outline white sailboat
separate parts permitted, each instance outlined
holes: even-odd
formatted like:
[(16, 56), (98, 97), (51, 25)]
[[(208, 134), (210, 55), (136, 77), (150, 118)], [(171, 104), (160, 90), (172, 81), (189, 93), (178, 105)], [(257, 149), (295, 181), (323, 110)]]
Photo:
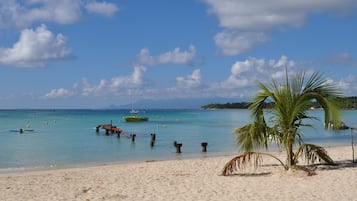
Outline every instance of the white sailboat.
[(138, 115), (139, 111), (134, 109), (133, 104), (132, 102), (132, 107), (130, 113), (132, 114), (128, 116), (124, 116), (125, 121), (128, 122), (144, 122), (149, 120), (149, 118), (148, 117), (140, 116)]

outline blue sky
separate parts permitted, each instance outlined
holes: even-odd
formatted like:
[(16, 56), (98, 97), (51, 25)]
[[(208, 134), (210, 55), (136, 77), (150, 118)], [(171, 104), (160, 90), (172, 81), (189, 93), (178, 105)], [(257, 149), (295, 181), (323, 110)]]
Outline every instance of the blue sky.
[(329, 81), (337, 84), (346, 96), (357, 96), (357, 23), (357, 0), (302, 0), (295, 2), (288, 0), (184, 0), (178, 1), (156, 0), (145, 1), (133, 0), (57, 0), (0, 0), (0, 108), (103, 108), (113, 105), (127, 105), (131, 102), (156, 101), (163, 104), (167, 102), (179, 106), (181, 101), (210, 100), (222, 99), (242, 101), (249, 100), (257, 91), (257, 82), (269, 83), (272, 78), (279, 80), (283, 79), (285, 66), (292, 73), (304, 71), (309, 73), (316, 71), (323, 73)]

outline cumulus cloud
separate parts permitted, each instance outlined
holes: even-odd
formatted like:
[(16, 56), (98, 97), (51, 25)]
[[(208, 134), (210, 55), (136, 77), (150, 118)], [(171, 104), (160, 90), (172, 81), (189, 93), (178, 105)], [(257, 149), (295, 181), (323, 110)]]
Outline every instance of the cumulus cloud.
[(146, 68), (142, 66), (135, 66), (133, 71), (130, 75), (124, 76), (120, 76), (114, 77), (109, 80), (105, 79), (101, 79), (97, 84), (93, 84), (86, 78), (82, 78), (81, 84), (74, 84), (72, 88), (70, 89), (61, 88), (53, 89), (49, 92), (42, 96), (43, 99), (57, 98), (61, 98), (77, 96), (90, 97), (96, 97), (100, 96), (104, 98), (115, 97), (120, 97), (122, 96), (129, 97), (131, 91), (137, 91), (142, 88), (147, 84), (145, 77)]
[(98, 85), (93, 85), (89, 82), (87, 78), (83, 78), (82, 80), (83, 86), (81, 95), (86, 96), (98, 96), (106, 93), (107, 89), (106, 91), (107, 85), (107, 81), (102, 79), (103, 80), (100, 80)]
[(199, 69), (194, 70), (191, 74), (185, 77), (176, 77), (176, 86), (165, 89), (154, 89), (150, 87), (150, 83), (145, 74), (147, 69), (144, 65), (174, 64), (183, 65), (189, 65), (193, 63), (196, 51), (194, 46), (190, 46), (188, 51), (181, 51), (179, 47), (172, 50), (156, 56), (153, 56), (148, 49), (142, 49), (137, 57), (137, 61), (133, 67), (133, 71), (130, 75), (113, 77), (108, 80), (104, 79), (100, 80), (98, 84), (92, 84), (85, 78), (82, 79), (82, 88), (78, 85), (78, 91), (81, 91), (80, 95), (88, 97), (90, 96), (117, 97), (130, 97), (135, 93), (147, 98), (160, 97), (164, 96), (164, 94), (168, 95), (177, 94), (185, 94), (185, 92), (191, 92), (197, 95), (196, 89), (202, 85), (202, 81), (201, 74)]
[(233, 64), (231, 68), (231, 75), (225, 80), (220, 83), (219, 87), (226, 89), (235, 89), (240, 88), (255, 87), (258, 81), (263, 82), (269, 82), (269, 79), (273, 78), (278, 80), (284, 78), (285, 72), (285, 67), (289, 68), (289, 73), (293, 73), (292, 69), (295, 65), (294, 61), (288, 59), (288, 56), (282, 55), (279, 60), (275, 60), (271, 59), (270, 60), (262, 59), (258, 59), (254, 57), (251, 57), (243, 61), (238, 61)]
[(2, 0), (0, 3), (0, 28), (5, 28), (13, 26), (23, 28), (37, 22), (41, 23), (50, 22), (61, 24), (71, 24), (76, 22), (80, 20), (82, 16), (82, 9), (84, 5), (88, 13), (94, 13), (106, 16), (110, 16), (114, 14), (118, 9), (116, 5), (112, 3), (100, 2), (93, 1), (73, 0), (29, 0), (25, 1), (15, 0)]
[(97, 85), (93, 85), (85, 78), (82, 79), (83, 87), (81, 95), (86, 96), (97, 96), (104, 95), (117, 96), (127, 92), (128, 90), (137, 89), (144, 86), (145, 82), (145, 76), (146, 68), (142, 66), (135, 66), (133, 71), (132, 74), (125, 76), (120, 76), (114, 77), (109, 81), (102, 79)]
[(268, 36), (265, 33), (261, 32), (237, 32), (225, 31), (223, 32), (217, 33), (214, 38), (215, 44), (219, 47), (220, 47), (223, 54), (231, 56), (231, 55), (235, 55), (243, 53), (250, 49), (254, 44), (264, 42), (268, 40)]
[(129, 89), (138, 88), (144, 85), (145, 81), (145, 76), (146, 68), (143, 66), (135, 66), (134, 69), (133, 73), (129, 76), (123, 76), (115, 77), (111, 79), (110, 88), (114, 91), (118, 91), (122, 89)]
[(144, 87), (145, 83), (145, 76), (146, 68), (143, 66), (135, 66), (133, 71), (132, 74), (125, 76), (120, 76), (114, 77), (112, 78), (108, 81), (104, 79), (100, 80), (99, 84), (95, 85), (90, 84), (88, 80), (84, 78), (83, 77), (82, 83), (83, 81), (83, 87), (81, 95), (86, 96), (104, 96), (108, 97), (111, 96), (119, 96), (126, 93), (126, 92), (134, 89), (138, 89)]
[(81, 16), (81, 0), (63, 0), (59, 1), (43, 0), (32, 0), (23, 2), (14, 0), (7, 1), (0, 1), (0, 19), (2, 19), (4, 25), (10, 26), (12, 24), (22, 28), (31, 24), (34, 22), (53, 22), (61, 24), (68, 24), (73, 23), (79, 20)]
[[(101, 79), (97, 84), (93, 84), (86, 78), (82, 78), (82, 84), (78, 84), (74, 85), (73, 89), (55, 89), (46, 94), (45, 97), (63, 97), (71, 95), (76, 95), (88, 97), (129, 97), (135, 93), (145, 99), (161, 99), (162, 97), (171, 98), (191, 98), (214, 97), (223, 97), (227, 98), (238, 97), (248, 97), (254, 93), (257, 88), (257, 81), (268, 83), (272, 77), (279, 81), (283, 79), (285, 75), (285, 67), (289, 68), (289, 73), (294, 73), (295, 62), (291, 60), (283, 54), (278, 60), (251, 57), (245, 60), (234, 62), (231, 67), (231, 74), (224, 80), (214, 83), (204, 83), (200, 69), (196, 69), (186, 76), (180, 76), (176, 77), (176, 84), (173, 86), (154, 88), (150, 87), (150, 83), (145, 76), (147, 69), (143, 66), (134, 66), (132, 73), (125, 76), (119, 76), (108, 79)], [(347, 86), (348, 80), (339, 84)]]
[(75, 93), (73, 91), (62, 88), (57, 88), (59, 89), (52, 89), (49, 93), (45, 94), (42, 98), (46, 99), (55, 98), (65, 98), (73, 96)]
[(267, 37), (267, 32), (275, 28), (288, 27), (298, 27), (304, 25), (305, 22), (308, 15), (312, 13), (323, 12), (341, 12), (355, 7), (355, 1), (351, 0), (342, 1), (338, 0), (317, 0), (313, 1), (307, 0), (292, 2), (288, 0), (273, 0), (269, 1), (263, 0), (250, 1), (214, 0), (204, 0), (209, 6), (209, 12), (217, 16), (220, 24), (224, 31), (216, 35), (215, 38), (216, 45), (220, 48), (223, 54), (228, 55), (234, 55), (243, 53), (259, 42), (264, 42), (270, 37)]
[(34, 30), (32, 29), (24, 29), (21, 33), (19, 40), (10, 48), (0, 48), (0, 64), (5, 65), (21, 67), (42, 67), (46, 65), (49, 61), (54, 60), (60, 60), (68, 58), (72, 52), (66, 47), (66, 41), (65, 37), (61, 34), (56, 35), (49, 31), (45, 25), (41, 25)]
[(161, 64), (170, 64), (189, 65), (193, 65), (196, 52), (195, 46), (191, 45), (188, 51), (181, 51), (178, 47), (171, 51), (155, 56), (151, 55), (149, 49), (145, 48), (141, 49), (139, 54), (137, 57), (137, 62), (142, 65), (149, 65), (153, 66)]
[[(283, 55), (277, 59), (269, 59), (252, 57), (242, 60), (238, 60), (232, 63), (230, 70), (230, 74), (224, 79), (211, 83), (205, 83), (200, 69), (196, 69), (186, 75), (176, 77), (176, 83), (172, 86), (162, 86), (154, 87), (146, 76), (147, 69), (143, 66), (138, 65), (133, 67), (133, 71), (129, 74), (105, 79), (101, 79), (96, 83), (92, 84), (88, 79), (83, 78), (81, 84), (76, 84), (70, 89), (59, 88), (51, 90), (43, 97), (48, 98), (57, 98), (75, 96), (88, 98), (99, 97), (106, 99), (116, 98), (115, 100), (121, 99), (127, 101), (133, 96), (139, 96), (143, 99), (151, 99), (155, 100), (159, 99), (188, 98), (210, 98), (214, 97), (231, 98), (243, 98), (248, 99), (258, 91), (257, 83), (262, 82), (267, 84), (271, 83), (272, 77), (279, 82), (285, 81), (285, 70), (287, 67), (289, 76), (290, 75), (300, 71), (300, 64), (290, 59), (287, 56)], [(330, 77), (330, 82), (336, 83), (343, 91), (345, 95), (354, 95), (357, 90), (356, 84), (357, 78), (355, 75), (349, 75), (346, 79), (334, 80)], [(314, 70), (304, 69), (309, 76)]]
[(343, 91), (345, 96), (355, 96), (357, 91), (357, 87), (356, 82), (357, 84), (357, 79), (356, 75), (349, 75), (347, 77), (335, 82), (339, 88)]
[(89, 2), (85, 7), (89, 13), (94, 13), (109, 17), (114, 15), (118, 10), (118, 8), (115, 4), (111, 3), (103, 2)]
[(177, 86), (180, 88), (196, 88), (202, 85), (201, 81), (202, 82), (201, 74), (199, 69), (197, 69), (193, 71), (192, 74), (189, 75), (185, 77), (178, 77), (176, 78)]

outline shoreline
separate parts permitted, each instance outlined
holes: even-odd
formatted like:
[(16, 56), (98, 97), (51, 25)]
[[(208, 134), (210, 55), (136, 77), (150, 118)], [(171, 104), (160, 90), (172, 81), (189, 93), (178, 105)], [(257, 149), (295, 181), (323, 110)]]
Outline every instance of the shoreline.
[(71, 169), (86, 168), (101, 166), (111, 166), (144, 163), (156, 162), (167, 161), (190, 160), (209, 158), (232, 156), (236, 155), (235, 153), (231, 152), (208, 153), (192, 154), (191, 153), (186, 155), (183, 153), (178, 154), (173, 152), (171, 156), (162, 157), (156, 158), (147, 158), (137, 159), (125, 160), (111, 161), (97, 162), (79, 163), (65, 164), (59, 165), (37, 166), (18, 167), (14, 167), (0, 168), (0, 176), (4, 174), (16, 174), (46, 171), (51, 171)]
[[(0, 200), (6, 201), (15, 200), (139, 200), (259, 200), (352, 200), (357, 197), (357, 184), (355, 180), (357, 176), (357, 163), (352, 163), (352, 151), (351, 146), (339, 146), (335, 147), (325, 147), (332, 159), (341, 165), (331, 167), (323, 165), (315, 166), (317, 175), (309, 176), (304, 171), (286, 171), (273, 160), (264, 157), (262, 166), (256, 169), (248, 168), (232, 176), (218, 176), (223, 167), (234, 155), (209, 157), (196, 159), (157, 160), (120, 164), (104, 164), (95, 166), (16, 173), (0, 174)], [(279, 158), (284, 159), (284, 152), (273, 152)]]
[[(126, 160), (112, 161), (97, 162), (79, 163), (66, 164), (58, 165), (36, 166), (18, 167), (14, 167), (0, 168), (0, 176), (4, 174), (16, 174), (46, 171), (51, 171), (71, 169), (86, 168), (101, 166), (106, 166), (132, 164), (151, 162), (167, 161), (186, 160), (190, 160), (221, 157), (233, 157), (239, 155), (238, 150), (237, 153), (229, 152), (210, 153), (190, 154), (185, 155), (185, 153), (177, 154), (175, 153), (171, 156), (156, 158), (147, 158)], [(345, 142), (340, 142), (332, 143), (327, 141), (315, 144), (323, 147), (327, 149), (329, 148), (348, 147), (352, 150), (351, 145), (349, 145)], [(270, 151), (261, 151), (264, 152), (271, 153), (275, 153), (280, 152), (277, 147), (271, 146)], [(357, 145), (355, 148), (355, 156), (357, 159)]]

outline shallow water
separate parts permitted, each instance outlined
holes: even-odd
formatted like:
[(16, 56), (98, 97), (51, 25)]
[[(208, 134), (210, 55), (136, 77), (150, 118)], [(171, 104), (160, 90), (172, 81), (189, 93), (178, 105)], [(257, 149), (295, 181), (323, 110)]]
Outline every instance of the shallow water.
[[(146, 110), (143, 115), (150, 117), (148, 122), (132, 123), (124, 123), (123, 116), (128, 115), (128, 110), (0, 110), (0, 171), (52, 168), (90, 164), (151, 160), (156, 160), (213, 156), (218, 155), (233, 154), (238, 152), (235, 145), (235, 137), (232, 133), (234, 128), (242, 126), (250, 122), (249, 110), (241, 110)], [(350, 130), (341, 131), (336, 134), (323, 129), (323, 114), (321, 110), (314, 110), (312, 115), (320, 118), (322, 120), (312, 122), (316, 128), (304, 129), (304, 139), (309, 142), (328, 144), (350, 145)], [(124, 136), (111, 135), (107, 136), (103, 130), (97, 133), (95, 127), (100, 124), (111, 124), (121, 128), (128, 134), (136, 133), (135, 143)], [(343, 120), (348, 126), (357, 127), (357, 110), (343, 111)], [(183, 144), (180, 154), (176, 154), (176, 150), (173, 145), (173, 140)], [(208, 142), (207, 153), (201, 153), (201, 142)], [(35, 130), (21, 133), (17, 132), (10, 132), (10, 130), (19, 128)], [(154, 147), (150, 147), (151, 133), (156, 133), (156, 139)]]

